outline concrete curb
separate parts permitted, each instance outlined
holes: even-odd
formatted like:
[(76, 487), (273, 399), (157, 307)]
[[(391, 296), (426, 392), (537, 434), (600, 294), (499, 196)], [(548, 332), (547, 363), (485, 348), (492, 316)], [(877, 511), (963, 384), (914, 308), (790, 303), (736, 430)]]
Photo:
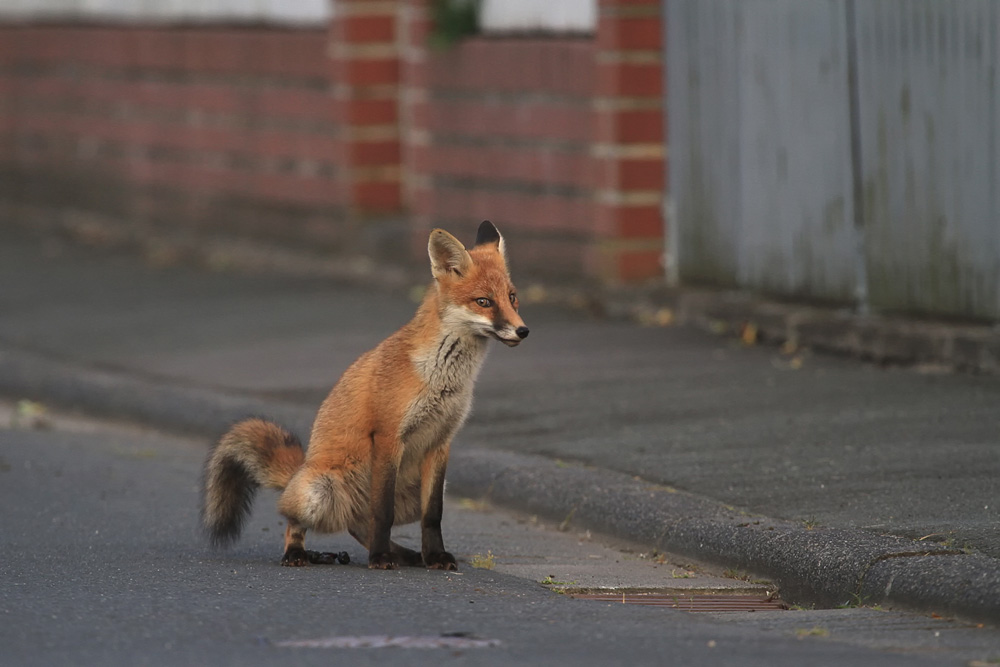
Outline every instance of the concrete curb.
[[(976, 622), (1000, 624), (1000, 561), (976, 554), (967, 554), (932, 544), (857, 530), (807, 527), (799, 523), (752, 516), (717, 502), (612, 471), (559, 463), (551, 459), (508, 452), (458, 447), (453, 453), (448, 476), (450, 490), (464, 496), (478, 498), (695, 559), (766, 577), (777, 582), (784, 598), (792, 602), (827, 607), (859, 602), (956, 616)], [(122, 372), (95, 369), (14, 350), (0, 349), (0, 394), (15, 398), (29, 398), (110, 418), (138, 421), (167, 430), (215, 438), (233, 422), (249, 415), (266, 415), (302, 434), (309, 433), (314, 410), (196, 387), (186, 387)]]
[(644, 292), (635, 288), (604, 297), (608, 315), (654, 324), (668, 311), (670, 322), (688, 323), (717, 334), (740, 336), (752, 325), (754, 339), (776, 344), (791, 343), (795, 349), (803, 347), (886, 364), (938, 366), (964, 372), (1000, 374), (1000, 328), (991, 325), (926, 320), (879, 314), (859, 314), (847, 309), (769, 301), (746, 292), (685, 288), (675, 291), (655, 289)]
[(266, 415), (287, 425), (300, 433), (309, 433), (315, 411), (299, 407), (220, 392), (199, 387), (183, 386), (164, 381), (112, 370), (101, 370), (69, 362), (63, 362), (31, 353), (0, 348), (0, 394), (17, 399), (28, 398), (108, 418), (139, 422), (174, 432), (213, 437), (222, 433), (236, 420), (252, 415)]
[(828, 607), (861, 603), (957, 616), (979, 622), (1000, 623), (1000, 561), (905, 538), (872, 534), (858, 529), (810, 528), (798, 523), (749, 515), (711, 500), (649, 483), (618, 472), (558, 463), (550, 459), (511, 453), (457, 448), (449, 469), (449, 489), (469, 497), (485, 497), (493, 502), (643, 544), (672, 553), (774, 579), (786, 601)]

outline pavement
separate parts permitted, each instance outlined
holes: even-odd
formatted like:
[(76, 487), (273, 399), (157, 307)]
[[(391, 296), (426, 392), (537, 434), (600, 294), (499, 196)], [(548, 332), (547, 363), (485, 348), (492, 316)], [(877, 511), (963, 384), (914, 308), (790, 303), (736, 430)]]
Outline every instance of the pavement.
[[(521, 665), (626, 665), (699, 664), (772, 667), (778, 665), (841, 666), (992, 665), (1000, 653), (1000, 633), (979, 624), (869, 608), (780, 610), (765, 583), (731, 578), (584, 530), (570, 529), (471, 499), (447, 500), (442, 524), (448, 545), (459, 561), (458, 573), (406, 568), (395, 571), (368, 571), (364, 550), (346, 535), (311, 535), (314, 548), (349, 552), (351, 564), (289, 568), (279, 566), (283, 521), (272, 509), (276, 493), (264, 491), (238, 545), (224, 550), (212, 550), (198, 531), (199, 472), (204, 458), (205, 439), (174, 436), (146, 427), (47, 411), (42, 420), (19, 414), (14, 405), (0, 400), (0, 619), (3, 665), (281, 665), (294, 664)], [(419, 543), (419, 526), (399, 527), (394, 538), (414, 547)], [(603, 599), (577, 599), (577, 591), (609, 591)], [(659, 596), (632, 594), (652, 587)]]
[[(449, 492), (544, 516), (564, 526), (598, 531), (658, 550), (773, 580), (789, 602), (820, 607), (865, 603), (1000, 624), (1000, 407), (1000, 379), (927, 368), (880, 367), (788, 346), (781, 350), (680, 326), (645, 326), (586, 317), (577, 311), (528, 302), (521, 309), (532, 336), (516, 349), (494, 348), (479, 381), (473, 415), (456, 440), (448, 475)], [(207, 443), (236, 419), (249, 414), (268, 414), (306, 436), (315, 408), (349, 362), (408, 320), (416, 306), (410, 290), (267, 272), (217, 271), (77, 247), (0, 226), (0, 395), (199, 435)]]

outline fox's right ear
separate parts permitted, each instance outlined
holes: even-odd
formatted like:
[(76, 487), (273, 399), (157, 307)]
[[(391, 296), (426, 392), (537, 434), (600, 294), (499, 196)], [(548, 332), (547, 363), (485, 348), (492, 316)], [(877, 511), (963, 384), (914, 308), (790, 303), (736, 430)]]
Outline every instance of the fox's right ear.
[(488, 220), (484, 220), (480, 225), (478, 229), (475, 245), (477, 247), (481, 245), (493, 245), (503, 257), (506, 262), (505, 241), (496, 226)]
[(461, 277), (472, 267), (472, 259), (464, 245), (449, 233), (441, 229), (435, 229), (431, 232), (428, 244), (428, 252), (431, 263), (432, 273), (435, 278), (439, 278), (451, 274)]

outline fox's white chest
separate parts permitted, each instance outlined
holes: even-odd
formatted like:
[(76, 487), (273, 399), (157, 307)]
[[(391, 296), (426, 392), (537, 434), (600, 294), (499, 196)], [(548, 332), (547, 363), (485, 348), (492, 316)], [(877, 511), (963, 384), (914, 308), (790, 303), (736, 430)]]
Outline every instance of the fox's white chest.
[(488, 340), (475, 336), (443, 335), (435, 344), (413, 359), (416, 369), (423, 382), (423, 388), (410, 405), (400, 427), (400, 436), (408, 454), (415, 454), (429, 447), (441, 444), (452, 436), (464, 421), (471, 407), (474, 384), (485, 357)]

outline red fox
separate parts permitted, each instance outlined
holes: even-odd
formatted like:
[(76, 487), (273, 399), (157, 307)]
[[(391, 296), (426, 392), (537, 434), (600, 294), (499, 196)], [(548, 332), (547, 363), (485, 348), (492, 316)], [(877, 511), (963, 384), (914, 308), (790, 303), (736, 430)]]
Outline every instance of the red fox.
[[(445, 550), (441, 528), (444, 482), (451, 440), (470, 411), (474, 384), (486, 354), (490, 336), (513, 348), (530, 333), (518, 313), (518, 298), (507, 267), (504, 239), (493, 224), (486, 220), (480, 225), (475, 245), (470, 251), (446, 230), (434, 229), (427, 242), (433, 281), (412, 320), (349, 367), (319, 408), (306, 451), (297, 438), (276, 423), (251, 418), (235, 424), (216, 444), (206, 462), (202, 520), (211, 540), (217, 545), (236, 541), (249, 514), (256, 490), (261, 486), (282, 490), (277, 509), (287, 520), (282, 565), (301, 566), (311, 562), (330, 562), (331, 554), (305, 550), (306, 529), (329, 533), (346, 530), (369, 551), (369, 569), (394, 569), (402, 565), (423, 565), (430, 569), (457, 570), (455, 557)], [(421, 524), (421, 552), (391, 542), (391, 526), (419, 520)]]

